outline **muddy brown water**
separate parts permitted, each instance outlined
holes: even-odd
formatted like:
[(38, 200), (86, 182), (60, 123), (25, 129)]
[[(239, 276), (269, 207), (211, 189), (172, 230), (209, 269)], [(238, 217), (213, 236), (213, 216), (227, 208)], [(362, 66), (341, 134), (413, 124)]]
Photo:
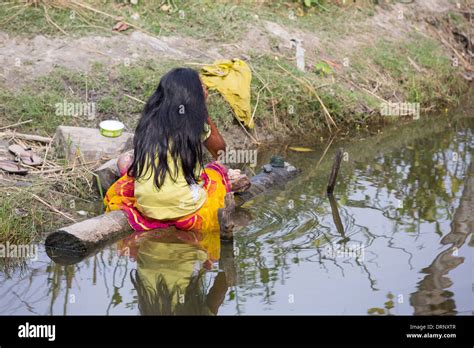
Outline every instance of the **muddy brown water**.
[[(163, 232), (129, 237), (74, 265), (62, 266), (51, 261), (40, 245), (38, 258), (25, 260), (19, 266), (0, 271), (0, 314), (69, 314), (217, 314), (221, 315), (250, 314), (336, 314), (411, 315), (415, 314), (474, 315), (473, 254), (474, 166), (471, 162), (474, 149), (474, 118), (444, 116), (384, 128), (383, 134), (369, 136), (361, 133), (340, 141), (334, 141), (321, 161), (321, 156), (329, 142), (317, 138), (303, 141), (299, 139), (259, 152), (259, 162), (264, 164), (272, 153), (279, 153), (304, 172), (281, 190), (270, 192), (245, 205), (238, 216), (242, 226), (236, 231), (234, 244), (220, 244), (217, 232), (201, 234)], [(346, 152), (332, 202), (325, 196), (325, 187), (333, 156), (339, 146)], [(287, 145), (312, 147), (314, 152), (291, 152)]]

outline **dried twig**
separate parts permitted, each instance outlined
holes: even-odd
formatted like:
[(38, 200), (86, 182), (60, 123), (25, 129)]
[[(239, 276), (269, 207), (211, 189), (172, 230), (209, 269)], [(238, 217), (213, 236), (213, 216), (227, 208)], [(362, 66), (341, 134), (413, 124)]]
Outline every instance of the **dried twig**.
[[(88, 10), (116, 20), (118, 19), (118, 16), (112, 15), (108, 13), (99, 10), (93, 7), (83, 3), (73, 0), (69, 1), (75, 5)], [(147, 34), (153, 37), (155, 37), (155, 35), (145, 30), (138, 26), (128, 22), (122, 20), (122, 22), (129, 26), (134, 28)]]
[[(42, 170), (33, 170), (28, 173), (30, 174), (40, 174), (53, 173), (69, 171), (71, 172), (75, 170), (77, 168), (79, 168), (91, 165), (92, 167), (97, 164), (101, 162), (98, 161), (93, 161), (89, 162), (83, 163), (76, 165), (73, 161), (73, 165), (62, 167), (53, 168)], [(32, 169), (38, 169), (35, 167), (31, 167), (27, 166)]]
[(41, 168), (41, 171), (43, 171), (45, 166), (48, 154), (52, 144), (56, 135), (57, 134), (54, 134), (46, 149), (43, 161)]
[(457, 57), (458, 57), (464, 68), (465, 69), (469, 71), (474, 71), (474, 67), (472, 66), (470, 62), (467, 61), (461, 53), (459, 53), (457, 49), (447, 41), (446, 41), (438, 30), (434, 30), (439, 37), (442, 43), (449, 47)]
[(6, 24), (11, 20), (19, 15), (27, 9), (28, 5), (29, 4), (25, 4), (20, 10), (11, 16), (9, 17), (4, 21), (0, 23), (0, 25), (4, 26)]
[(57, 24), (51, 19), (48, 13), (47, 8), (45, 5), (42, 6), (43, 8), (46, 20), (65, 35), (67, 36), (69, 34), (66, 32)]
[(249, 64), (250, 68), (255, 76), (257, 77), (265, 88), (270, 94), (272, 106), (273, 118), (274, 127), (276, 128), (277, 120), (275, 107), (274, 98), (272, 90), (268, 87), (268, 83), (265, 81), (263, 79), (257, 71)]
[(21, 125), (32, 122), (31, 118), (30, 120), (23, 121), (19, 122), (9, 125), (1, 127), (0, 126), (0, 130), (7, 129), (7, 128), (11, 128)]
[[(303, 78), (303, 80), (307, 82), (308, 86), (313, 93), (315, 95), (323, 109), (325, 111), (326, 121), (328, 121), (328, 118), (335, 127), (337, 129), (339, 129), (337, 125), (333, 119), (319, 95), (316, 91), (316, 89), (312, 84), (307, 78)], [(329, 127), (328, 127), (330, 131), (331, 133), (331, 128)]]
[(321, 157), (316, 165), (314, 170), (316, 170), (319, 166), (324, 158), (331, 145), (335, 138), (333, 135), (330, 140), (323, 153)]
[(249, 124), (252, 124), (254, 118), (258, 105), (261, 91), (267, 86), (265, 85), (261, 87), (257, 94), (256, 105), (255, 103), (254, 109), (252, 113), (251, 120), (250, 118)]
[(424, 70), (418, 66), (418, 65), (411, 57), (407, 56), (407, 58), (408, 60), (415, 69), (417, 72), (421, 72)]
[(132, 96), (128, 95), (129, 94), (124, 94), (125, 96), (131, 99), (141, 103), (144, 104), (146, 104), (146, 102), (144, 102), (144, 101)]
[(13, 132), (0, 132), (0, 137), (6, 137), (4, 136), (15, 138), (32, 141), (47, 143), (51, 142), (52, 138), (35, 135), (26, 134)]
[(247, 136), (256, 144), (260, 144), (260, 142), (253, 136), (249, 133), (241, 121), (236, 118), (238, 122), (244, 131)]
[(25, 192), (29, 194), (35, 199), (46, 206), (51, 210), (56, 213), (59, 214), (69, 220), (73, 222), (77, 222), (78, 221), (74, 219), (65, 213), (63, 212), (51, 205), (35, 194), (21, 189), (17, 187), (14, 187), (18, 190), (22, 192)]
[(339, 76), (353, 86), (369, 94), (386, 103), (388, 103), (388, 101), (371, 91), (365, 88), (360, 86), (351, 80), (347, 78), (342, 75)]
[(337, 125), (330, 114), (313, 85), (306, 80), (300, 78), (296, 76), (283, 67), (279, 64), (276, 65), (280, 68), (290, 76), (304, 85), (316, 98), (320, 104), (324, 112), (324, 113), (329, 131), (332, 133), (331, 124), (332, 123), (336, 129), (338, 129)]

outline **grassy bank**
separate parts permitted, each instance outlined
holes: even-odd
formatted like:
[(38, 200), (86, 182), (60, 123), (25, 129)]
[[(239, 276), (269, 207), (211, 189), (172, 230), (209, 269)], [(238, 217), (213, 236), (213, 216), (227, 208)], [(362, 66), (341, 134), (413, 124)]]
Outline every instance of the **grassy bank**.
[[(305, 7), (298, 2), (259, 4), (204, 1), (198, 3), (181, 1), (166, 2), (158, 9), (148, 1), (132, 5), (127, 2), (83, 2), (102, 12), (95, 12), (64, 1), (47, 1), (38, 6), (20, 4), (0, 4), (1, 30), (21, 39), (39, 35), (67, 38), (95, 35), (107, 36), (128, 34), (112, 34), (110, 29), (117, 23), (117, 15), (151, 35), (178, 36), (195, 40), (210, 40), (215, 43), (245, 43), (249, 31), (263, 25), (265, 19), (307, 37), (314, 33), (315, 41), (320, 41), (319, 45), (307, 49), (308, 72), (296, 70), (293, 51), (273, 48), (282, 43), (269, 33), (265, 34), (271, 48), (246, 47), (245, 54), (253, 70), (252, 91), (252, 104), (255, 109), (256, 135), (293, 136), (297, 134), (324, 134), (328, 132), (327, 110), (341, 132), (385, 122), (396, 122), (400, 119), (380, 116), (380, 104), (386, 102), (420, 103), (422, 117), (435, 110), (457, 103), (469, 86), (459, 74), (459, 67), (454, 65), (449, 51), (434, 37), (414, 31), (403, 32), (397, 36), (379, 35), (367, 23), (380, 9), (374, 5), (346, 8), (321, 1), (322, 6)], [(10, 87), (0, 78), (0, 127), (28, 120), (33, 120), (14, 128), (20, 132), (52, 137), (58, 124), (96, 127), (101, 119), (120, 119), (130, 131), (134, 129), (143, 104), (156, 87), (161, 76), (173, 67), (184, 66), (198, 68), (200, 63), (208, 62), (156, 57), (134, 61), (130, 65), (94, 63), (89, 71), (80, 71), (58, 66), (46, 75), (37, 76), (15, 88)], [(11, 188), (18, 180), (13, 177), (3, 177), (0, 189), (0, 241), (29, 242), (60, 225), (84, 218), (83, 210), (92, 214), (97, 211), (94, 203), (98, 198), (92, 187), (91, 175), (86, 168), (74, 168), (63, 173), (24, 178), (24, 186)], [(235, 122), (230, 108), (217, 93), (211, 93), (209, 100), (210, 116), (240, 144), (246, 136)], [(93, 119), (56, 114), (56, 105), (65, 101), (78, 103), (95, 102), (97, 114)], [(54, 146), (47, 158), (67, 168)], [(357, 39), (357, 44), (350, 43), (351, 32), (368, 36), (370, 40)], [(49, 208), (41, 200), (49, 202), (69, 218)], [(465, 18), (455, 17), (461, 26), (465, 24)], [(238, 50), (222, 51), (232, 57)]]
[(247, 25), (259, 19), (274, 21), (283, 25), (301, 29), (323, 30), (330, 34), (336, 35), (352, 29), (355, 23), (374, 14), (374, 6), (360, 0), (356, 11), (345, 11), (345, 7), (337, 6), (334, 1), (318, 1), (321, 5), (303, 6), (302, 1), (268, 1), (259, 3), (250, 0), (242, 1), (221, 1), (205, 0), (195, 1), (177, 0), (156, 2), (152, 1), (139, 1), (135, 4), (128, 0), (104, 1), (91, 0), (83, 1), (41, 0), (36, 5), (34, 1), (17, 1), (0, 5), (0, 17), (6, 31), (15, 35), (30, 37), (37, 35), (61, 35), (65, 33), (76, 36), (96, 34), (101, 35), (112, 35), (111, 29), (117, 22), (117, 18), (138, 27), (144, 31), (156, 35), (180, 35), (203, 39), (213, 39), (231, 42), (244, 36)]
[[(380, 104), (385, 101), (398, 101), (420, 103), (422, 111), (439, 109), (449, 104), (456, 104), (468, 86), (457, 74), (448, 57), (444, 56), (439, 44), (432, 39), (415, 36), (404, 42), (389, 42), (381, 40), (373, 47), (363, 47), (349, 57), (351, 64), (346, 70), (324, 76), (314, 73), (302, 73), (295, 68), (292, 63), (284, 60), (276, 60), (272, 55), (260, 55), (251, 58), (249, 63), (253, 69), (252, 94), (253, 108), (259, 100), (255, 114), (257, 125), (265, 132), (274, 132), (290, 134), (307, 131), (324, 130), (326, 126), (323, 109), (312, 91), (316, 91), (338, 126), (343, 129), (357, 125), (362, 126), (380, 121)], [(120, 65), (112, 67), (97, 64), (88, 72), (71, 71), (64, 68), (55, 68), (49, 75), (40, 77), (18, 90), (11, 90), (4, 87), (0, 89), (0, 127), (30, 118), (35, 121), (18, 127), (19, 131), (36, 133), (42, 135), (52, 135), (58, 125), (96, 126), (100, 120), (114, 118), (121, 120), (133, 131), (143, 104), (155, 89), (161, 76), (172, 68), (178, 66), (187, 66), (186, 62), (177, 60), (148, 60), (135, 63), (127, 67)], [(56, 104), (65, 102), (92, 102), (96, 104), (97, 117), (93, 119), (56, 115)], [(235, 126), (230, 108), (217, 93), (211, 93), (209, 100), (210, 114), (224, 130)], [(365, 88), (364, 81), (375, 81), (378, 75), (383, 75), (384, 81), (378, 86), (376, 95)], [(423, 73), (419, 73), (417, 69), (422, 69)]]

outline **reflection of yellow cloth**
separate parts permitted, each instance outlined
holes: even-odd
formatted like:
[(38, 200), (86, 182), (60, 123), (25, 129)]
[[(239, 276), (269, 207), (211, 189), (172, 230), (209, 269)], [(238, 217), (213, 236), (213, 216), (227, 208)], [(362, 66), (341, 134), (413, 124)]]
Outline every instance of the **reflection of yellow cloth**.
[[(158, 293), (157, 282), (160, 276), (164, 280), (171, 298), (169, 298), (173, 311), (181, 296), (185, 294), (192, 278), (197, 276), (199, 272), (203, 269), (203, 263), (218, 260), (220, 255), (220, 237), (219, 230), (202, 233), (184, 232), (176, 231), (179, 240), (179, 233), (194, 234), (189, 236), (189, 242), (162, 242), (159, 237), (148, 236), (139, 243), (137, 258), (137, 270), (140, 277), (145, 283), (148, 289), (153, 289), (154, 293)], [(197, 292), (191, 295), (198, 296)]]
[(207, 258), (211, 261), (215, 261), (219, 260), (220, 256), (220, 229), (210, 230), (206, 231), (196, 234), (198, 241), (198, 246), (207, 252)]
[(249, 128), (253, 128), (254, 124), (251, 118), (250, 91), (250, 85), (252, 76), (250, 68), (244, 61), (237, 59), (231, 60), (217, 60), (211, 65), (202, 67), (200, 75), (203, 82), (209, 89), (215, 89), (220, 92), (233, 109), (237, 119)]
[(169, 290), (176, 286), (184, 290), (188, 286), (192, 276), (201, 270), (202, 264), (207, 258), (206, 252), (197, 248), (193, 245), (178, 243), (161, 243), (159, 239), (148, 238), (140, 245), (137, 259), (139, 276), (153, 288), (155, 288), (158, 274), (162, 275), (166, 281)]

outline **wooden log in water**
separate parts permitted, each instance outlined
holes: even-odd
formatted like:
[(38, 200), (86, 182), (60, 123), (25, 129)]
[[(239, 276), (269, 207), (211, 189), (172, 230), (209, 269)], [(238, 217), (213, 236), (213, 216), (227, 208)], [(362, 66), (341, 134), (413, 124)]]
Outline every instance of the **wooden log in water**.
[(259, 195), (272, 189), (282, 189), (287, 181), (295, 177), (300, 171), (293, 166), (286, 163), (284, 167), (274, 167), (269, 164), (265, 165), (263, 170), (258, 174), (251, 178), (251, 186), (244, 192), (235, 194), (235, 201), (237, 206), (239, 206)]
[[(99, 249), (124, 237), (132, 231), (129, 225), (126, 217), (122, 211), (114, 211), (64, 227), (48, 235), (45, 242), (46, 250), (49, 256), (58, 263), (67, 264), (74, 263), (95, 252)], [(286, 163), (284, 167), (272, 167), (269, 165), (264, 166), (266, 169), (259, 174), (251, 178), (251, 187), (246, 191), (242, 193), (235, 193), (235, 199), (236, 205), (239, 206), (252, 199), (256, 196), (271, 189), (281, 189), (285, 183), (296, 176), (299, 171), (294, 167)]]
[(94, 253), (106, 245), (119, 240), (127, 235), (132, 231), (129, 225), (126, 217), (122, 211), (114, 211), (61, 228), (47, 236), (45, 243), (46, 251), (49, 257), (56, 262), (62, 264), (73, 264)]
[(343, 155), (343, 149), (339, 148), (336, 153), (331, 172), (329, 178), (327, 188), (327, 194), (332, 196), (334, 189), (337, 178), (338, 173)]

